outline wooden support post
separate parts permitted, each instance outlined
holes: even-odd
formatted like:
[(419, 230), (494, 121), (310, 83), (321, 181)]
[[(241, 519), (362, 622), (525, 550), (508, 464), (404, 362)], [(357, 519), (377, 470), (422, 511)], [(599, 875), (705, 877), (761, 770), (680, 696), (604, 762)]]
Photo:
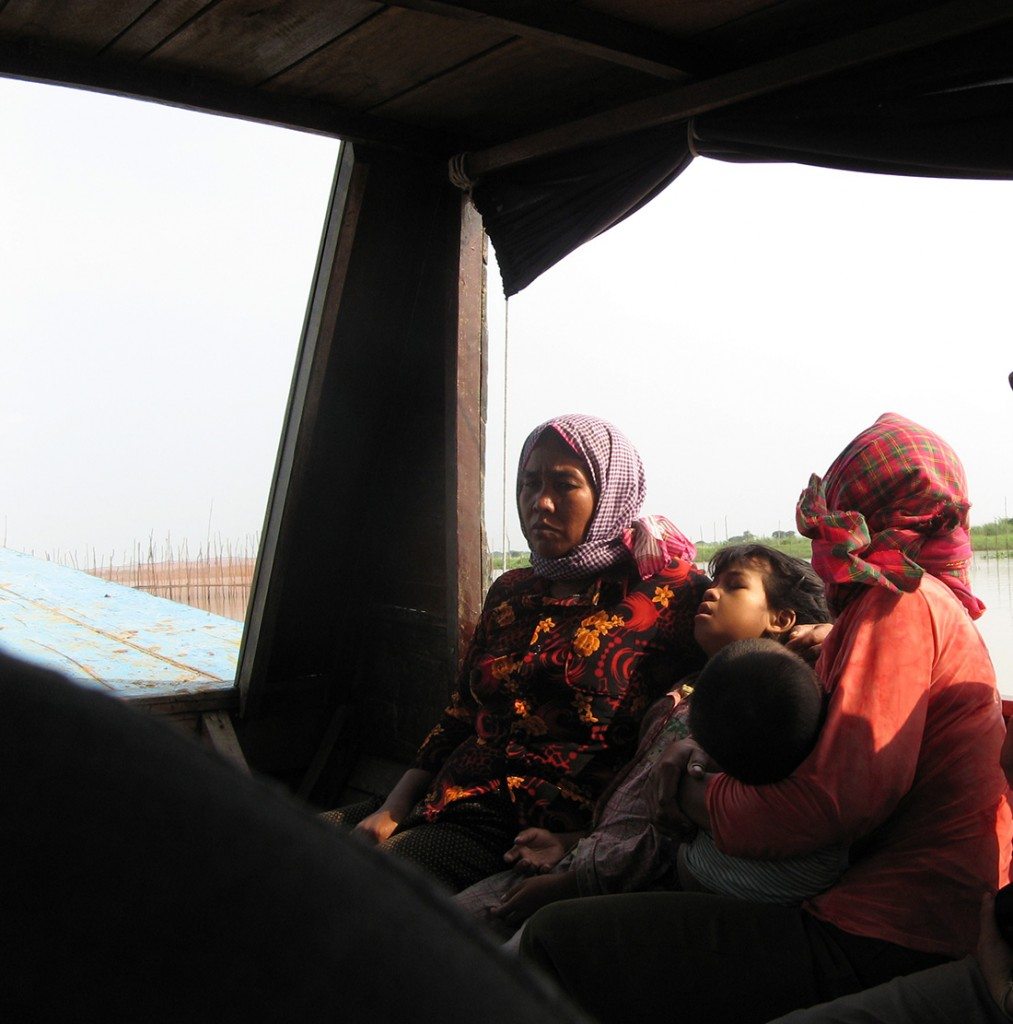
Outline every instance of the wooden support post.
[(486, 415), (485, 360), (486, 342), (485, 239), (480, 216), (468, 200), (462, 196), (458, 256), (456, 315), (447, 336), (451, 344), (447, 359), (447, 532), (448, 625), (449, 663), (454, 672), (479, 616), (485, 588), (485, 548), (482, 518), (483, 500), (485, 423)]
[(245, 772), (249, 772), (249, 767), (238, 740), (232, 721), (227, 712), (215, 711), (204, 713), (201, 717), (202, 730), (210, 745), (217, 753), (234, 764)]

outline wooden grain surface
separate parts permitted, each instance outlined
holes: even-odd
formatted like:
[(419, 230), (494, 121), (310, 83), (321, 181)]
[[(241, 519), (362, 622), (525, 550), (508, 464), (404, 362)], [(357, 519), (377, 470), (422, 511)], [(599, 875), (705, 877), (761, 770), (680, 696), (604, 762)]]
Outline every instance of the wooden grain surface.
[(233, 688), (242, 624), (97, 578), (83, 572), (0, 548), (0, 644), (6, 652), (43, 664), (79, 682), (124, 697), (174, 696)]

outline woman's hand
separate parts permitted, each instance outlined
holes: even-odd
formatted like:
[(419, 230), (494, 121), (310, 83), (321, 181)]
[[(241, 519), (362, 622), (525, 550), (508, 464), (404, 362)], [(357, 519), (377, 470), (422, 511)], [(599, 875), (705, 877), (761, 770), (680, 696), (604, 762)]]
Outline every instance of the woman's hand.
[(791, 630), (786, 646), (811, 664), (815, 663), (821, 651), (823, 643), (831, 631), (832, 625), (828, 623), (821, 624), (807, 624), (797, 625)]
[(376, 811), (364, 818), (355, 826), (354, 831), (362, 838), (374, 845), (384, 842), (396, 829), (399, 823), (399, 818), (395, 818), (387, 808), (383, 806)]
[(412, 769), (406, 770), (379, 809), (366, 817), (355, 826), (354, 832), (371, 844), (383, 843), (396, 829), (428, 787), (433, 777), (432, 773), (421, 769)]
[[(708, 824), (704, 805), (703, 820), (699, 820), (702, 801), (701, 789), (705, 789), (707, 772), (718, 768), (692, 737), (670, 743), (652, 769), (647, 781), (648, 791), (647, 796), (649, 808), (653, 822), (662, 833), (675, 835), (684, 840), (692, 838), (699, 826)], [(692, 782), (692, 807), (683, 807), (680, 802), (680, 791), (685, 781)]]
[(579, 836), (571, 833), (559, 834), (540, 828), (527, 828), (519, 833), (514, 840), (514, 844), (504, 855), (504, 860), (522, 872), (533, 874), (548, 872), (557, 864), (568, 851)]
[(507, 892), (500, 903), (489, 908), (489, 915), (503, 921), (511, 927), (518, 927), (541, 907), (558, 900), (578, 897), (576, 877), (571, 871), (556, 874), (538, 875), (523, 879)]
[(987, 894), (982, 898), (979, 937), (975, 955), (990, 993), (1004, 1015), (1013, 1018), (1013, 950), (1002, 938), (996, 925), (994, 905), (995, 899), (992, 894)]

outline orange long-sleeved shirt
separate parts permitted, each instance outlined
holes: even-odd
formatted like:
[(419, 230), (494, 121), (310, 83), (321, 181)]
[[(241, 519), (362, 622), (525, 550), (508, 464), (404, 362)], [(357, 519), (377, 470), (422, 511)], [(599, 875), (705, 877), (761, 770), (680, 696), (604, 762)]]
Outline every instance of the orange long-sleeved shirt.
[(846, 607), (826, 642), (817, 669), (831, 694), (827, 718), (814, 752), (787, 781), (754, 788), (720, 774), (708, 786), (707, 799), (713, 835), (720, 850), (738, 856), (775, 858), (808, 852), (830, 844), (852, 842), (852, 865), (835, 886), (803, 904), (810, 913), (850, 933), (881, 938), (914, 949), (959, 957), (975, 946), (981, 892), (1009, 881), (1012, 831), (1006, 784), (998, 763), (1004, 728), (992, 665), (980, 636), (960, 603), (942, 583), (927, 574), (915, 592), (898, 595), (872, 587)]

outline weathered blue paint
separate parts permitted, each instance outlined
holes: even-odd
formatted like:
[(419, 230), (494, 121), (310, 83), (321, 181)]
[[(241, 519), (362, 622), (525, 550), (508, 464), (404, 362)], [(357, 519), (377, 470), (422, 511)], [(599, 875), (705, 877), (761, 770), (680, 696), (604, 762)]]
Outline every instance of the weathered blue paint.
[(121, 696), (158, 697), (233, 688), (243, 625), (238, 622), (0, 547), (0, 645), (6, 652), (52, 667), (78, 682), (111, 691)]

